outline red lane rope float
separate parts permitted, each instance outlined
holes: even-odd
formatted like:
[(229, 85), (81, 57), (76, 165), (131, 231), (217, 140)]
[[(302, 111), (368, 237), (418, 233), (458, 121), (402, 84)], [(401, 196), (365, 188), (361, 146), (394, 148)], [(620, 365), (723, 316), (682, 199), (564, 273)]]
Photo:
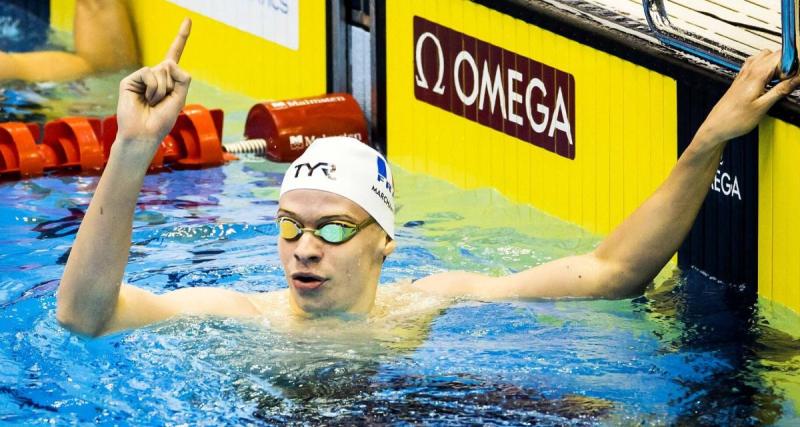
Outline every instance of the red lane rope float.
[[(245, 126), (245, 136), (250, 140), (225, 144), (225, 151), (221, 142), (224, 114), (222, 110), (211, 109), (195, 104), (185, 106), (172, 129), (159, 146), (149, 168), (150, 172), (162, 169), (167, 165), (178, 168), (201, 168), (221, 165), (237, 158), (229, 152), (246, 152), (257, 151), (273, 161), (292, 162), (318, 137), (348, 135), (368, 144), (367, 122), (356, 100), (349, 94), (335, 93), (309, 98), (265, 102), (254, 105), (249, 112)], [(109, 157), (118, 129), (115, 115), (102, 120), (98, 118), (70, 117), (54, 120), (45, 124), (42, 142), (38, 144), (40, 129), (38, 125), (16, 122), (0, 123), (0, 177), (24, 178), (38, 176), (47, 171), (77, 170), (83, 173), (95, 173), (101, 171)]]
[[(16, 122), (0, 123), (0, 177), (23, 178), (41, 176), (45, 171), (78, 170), (82, 173), (97, 173), (104, 167), (110, 155), (117, 131), (116, 116), (111, 116), (102, 120), (95, 118), (71, 117), (54, 120), (45, 124), (43, 141), (37, 145), (40, 134), (39, 125)], [(223, 152), (221, 142), (224, 113), (218, 109), (209, 110), (200, 105), (187, 105), (180, 114), (174, 127), (160, 145), (149, 168), (150, 172), (162, 169), (168, 164), (180, 168), (200, 168), (220, 165), (237, 157)]]
[(38, 148), (44, 159), (45, 170), (78, 168), (82, 172), (93, 172), (102, 170), (106, 161), (100, 144), (101, 136), (101, 120), (96, 118), (68, 117), (45, 123), (43, 143)]
[(37, 148), (36, 141), (39, 135), (39, 127), (35, 124), (27, 124), (19, 122), (0, 123), (0, 173), (14, 175), (25, 178), (42, 175), (44, 170), (44, 161)]
[(188, 168), (196, 168), (221, 165), (225, 162), (221, 145), (223, 114), (221, 110), (209, 110), (200, 105), (192, 104), (185, 107), (179, 116), (174, 127), (167, 138), (173, 138), (176, 142), (181, 154), (176, 160), (178, 165)]
[[(109, 158), (111, 153), (111, 147), (115, 141), (118, 128), (116, 116), (109, 116), (103, 120), (102, 125), (103, 134), (102, 139), (102, 148), (106, 162)], [(154, 172), (162, 170), (165, 168), (164, 161), (166, 138), (158, 148), (154, 156), (148, 169), (148, 172)]]
[[(161, 143), (155, 154), (150, 166), (149, 170), (154, 171), (162, 169), (168, 164), (179, 168), (201, 168), (221, 165), (227, 161), (236, 159), (237, 157), (223, 153), (221, 143), (224, 114), (222, 110), (216, 109), (209, 110), (200, 105), (192, 104), (184, 107), (171, 131)], [(106, 159), (110, 156), (111, 148), (115, 140), (117, 131), (117, 124), (115, 115), (105, 118), (102, 125), (103, 131), (102, 146)]]

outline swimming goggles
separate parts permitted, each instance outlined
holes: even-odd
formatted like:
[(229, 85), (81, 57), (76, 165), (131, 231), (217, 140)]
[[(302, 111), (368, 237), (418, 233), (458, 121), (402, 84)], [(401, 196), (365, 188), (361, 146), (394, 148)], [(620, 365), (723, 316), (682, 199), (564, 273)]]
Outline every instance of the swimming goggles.
[(304, 232), (310, 232), (324, 241), (331, 244), (340, 244), (349, 240), (363, 229), (376, 221), (371, 217), (359, 224), (354, 224), (344, 221), (333, 221), (322, 224), (318, 229), (309, 228), (303, 228), (299, 222), (289, 217), (282, 216), (277, 218), (279, 233), (280, 237), (288, 241), (293, 241), (299, 239)]

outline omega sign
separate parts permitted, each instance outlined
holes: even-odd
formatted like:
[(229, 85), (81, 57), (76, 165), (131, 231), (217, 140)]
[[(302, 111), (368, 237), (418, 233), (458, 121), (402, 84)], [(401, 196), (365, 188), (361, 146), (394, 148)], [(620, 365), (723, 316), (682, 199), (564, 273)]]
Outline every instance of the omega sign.
[(572, 75), (419, 17), (414, 16), (415, 98), (548, 150), (566, 158), (575, 159), (575, 80)]

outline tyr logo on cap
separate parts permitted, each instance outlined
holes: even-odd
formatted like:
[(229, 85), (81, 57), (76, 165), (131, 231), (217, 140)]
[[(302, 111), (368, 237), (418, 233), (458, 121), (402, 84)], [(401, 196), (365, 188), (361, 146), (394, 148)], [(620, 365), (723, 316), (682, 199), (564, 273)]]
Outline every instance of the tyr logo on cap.
[(377, 167), (378, 175), (377, 180), (380, 184), (380, 182), (384, 182), (387, 190), (393, 194), (393, 187), (388, 176), (386, 163), (381, 156), (377, 156)]
[(336, 179), (334, 175), (336, 168), (335, 164), (330, 164), (326, 162), (318, 162), (313, 166), (309, 163), (302, 163), (295, 166), (296, 171), (294, 177), (298, 178), (302, 169), (307, 168), (308, 170), (308, 177), (311, 177), (318, 170), (322, 171), (326, 177), (332, 180)]

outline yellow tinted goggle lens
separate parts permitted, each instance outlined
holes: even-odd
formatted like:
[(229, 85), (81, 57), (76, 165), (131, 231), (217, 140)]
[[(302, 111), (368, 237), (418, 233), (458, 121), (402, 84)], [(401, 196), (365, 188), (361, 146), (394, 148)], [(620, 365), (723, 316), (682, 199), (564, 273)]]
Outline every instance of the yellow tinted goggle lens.
[(279, 233), (280, 237), (289, 240), (293, 240), (299, 238), (302, 234), (303, 231), (301, 229), (297, 224), (292, 221), (285, 218), (281, 218), (278, 222), (279, 228)]

